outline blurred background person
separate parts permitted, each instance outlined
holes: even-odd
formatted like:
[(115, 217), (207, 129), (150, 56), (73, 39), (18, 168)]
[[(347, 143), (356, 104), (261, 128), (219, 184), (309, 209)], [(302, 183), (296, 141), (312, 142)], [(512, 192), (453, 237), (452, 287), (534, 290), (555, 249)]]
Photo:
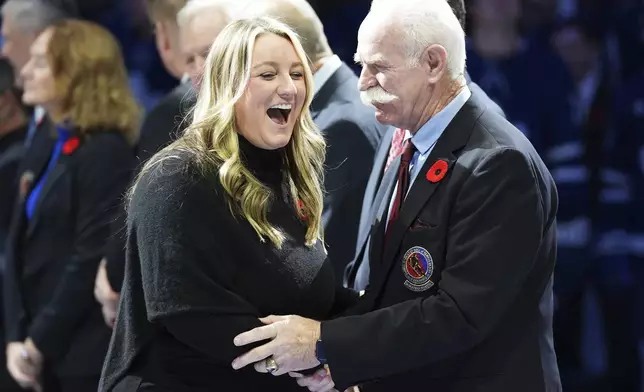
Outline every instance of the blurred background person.
[[(13, 68), (12, 74), (15, 79), (15, 97), (20, 103), (22, 80), (19, 73), (29, 59), (29, 52), (31, 45), (43, 30), (57, 21), (61, 20), (66, 16), (63, 11), (42, 0), (5, 0), (0, 11), (2, 18), (2, 56), (10, 63)], [(53, 146), (54, 140), (48, 132), (36, 132), (47, 127), (44, 109), (38, 106), (25, 105), (28, 118), (28, 125), (21, 136), (13, 132), (3, 143), (6, 149), (11, 143), (14, 153), (5, 152), (5, 160), (2, 177), (0, 179), (0, 196), (3, 204), (0, 209), (4, 209), (2, 225), (8, 225), (15, 207), (13, 203), (18, 193), (18, 181), (14, 181), (19, 174), (29, 170), (31, 163), (39, 157), (48, 155)], [(0, 230), (0, 258), (4, 257), (5, 240), (8, 233), (8, 226)], [(15, 138), (20, 137), (25, 148), (20, 154), (20, 160), (11, 158), (16, 151)], [(7, 99), (12, 94), (7, 90), (3, 90)], [(1, 354), (4, 363), (5, 352)], [(32, 143), (34, 137), (39, 140)], [(3, 72), (3, 82), (6, 76)]]
[[(196, 100), (195, 90), (200, 80), (206, 55), (212, 43), (219, 33), (230, 20), (228, 10), (229, 1), (223, 0), (146, 0), (149, 15), (156, 27), (157, 47), (166, 67), (170, 73), (181, 79), (180, 84), (158, 103), (147, 115), (143, 123), (137, 149), (138, 163), (140, 167), (157, 152), (178, 138), (190, 122), (188, 118)], [(115, 234), (99, 267), (95, 283), (95, 297), (101, 303), (103, 315), (108, 326), (112, 326), (116, 316), (125, 267), (125, 234), (126, 216), (124, 208), (113, 224), (113, 230)]]
[(520, 21), (522, 10), (522, 0), (470, 0), (469, 5), (469, 27), (470, 31), (467, 50), (467, 69), (472, 79), (496, 102), (502, 107), (510, 121), (528, 137), (536, 148), (542, 155), (547, 143), (556, 143), (558, 138), (565, 138), (572, 132), (570, 106), (570, 96), (573, 90), (572, 81), (562, 62), (551, 49), (535, 43), (521, 34)]
[[(554, 328), (565, 389), (631, 391), (640, 391), (638, 346), (635, 328), (635, 300), (634, 283), (622, 223), (628, 219), (630, 202), (630, 187), (627, 175), (615, 170), (609, 159), (609, 153), (617, 138), (613, 105), (619, 77), (612, 66), (606, 43), (607, 35), (604, 21), (589, 14), (580, 14), (558, 24), (552, 37), (554, 47), (564, 61), (575, 82), (572, 117), (574, 126), (579, 130), (578, 136), (549, 151), (550, 164), (556, 168), (560, 198), (560, 214), (558, 276), (558, 305)], [(601, 331), (605, 347), (607, 371), (605, 377), (585, 374), (582, 347), (584, 309), (589, 294), (594, 298), (599, 312), (604, 316)]]
[[(185, 71), (185, 58), (180, 46), (177, 14), (186, 4), (188, 0), (146, 0), (145, 4), (150, 22), (154, 25), (156, 48), (166, 70), (181, 82), (155, 105), (146, 115), (141, 128), (137, 148), (138, 166), (142, 165), (149, 158), (177, 137), (189, 122), (183, 120), (194, 103), (194, 94)], [(125, 236), (126, 214), (124, 206), (113, 224), (114, 236), (107, 248), (105, 258), (101, 261), (95, 282), (95, 297), (101, 305), (106, 324), (111, 327), (115, 319), (119, 301), (125, 265)]]
[(181, 8), (186, 4), (188, 0), (145, 0), (147, 13), (153, 26), (155, 37), (156, 47), (166, 69), (169, 73), (177, 79), (181, 79), (184, 73), (184, 61), (181, 56), (180, 45), (178, 34), (178, 27), (176, 21), (176, 15)]
[[(614, 143), (606, 160), (607, 166), (628, 178), (630, 187), (628, 203), (620, 217), (620, 224), (615, 226), (616, 232), (626, 234), (626, 241), (618, 241), (616, 248), (627, 249), (631, 276), (631, 282), (634, 298), (629, 300), (627, 304), (634, 300), (634, 309), (622, 309), (626, 314), (620, 315), (620, 320), (624, 320), (629, 317), (633, 317), (636, 336), (640, 344), (640, 356), (644, 337), (644, 211), (641, 207), (644, 194), (644, 69), (640, 73), (624, 80), (623, 84), (616, 90), (615, 99), (615, 119), (617, 139)], [(600, 320), (605, 323), (609, 322), (603, 316)], [(635, 376), (631, 374), (630, 379)], [(630, 335), (625, 336), (629, 339)]]
[(180, 10), (186, 6), (187, 0), (146, 0), (147, 12), (150, 19), (154, 25), (157, 49), (167, 71), (181, 82), (155, 106), (147, 115), (142, 126), (137, 151), (138, 158), (141, 164), (177, 137), (177, 132), (185, 127), (183, 120), (194, 103), (194, 93), (190, 88), (189, 79), (186, 73), (186, 60), (182, 49), (177, 21), (177, 16)]
[(58, 8), (50, 4), (45, 0), (6, 0), (2, 6), (2, 37), (3, 41), (2, 50), (2, 55), (7, 58), (14, 68), (16, 80), (18, 86), (22, 86), (22, 80), (20, 72), (30, 58), (29, 50), (32, 44), (41, 32), (55, 22), (61, 20), (67, 15)]
[(14, 77), (11, 65), (7, 61), (0, 59), (0, 189), (3, 189), (0, 193), (0, 268), (4, 263), (4, 247), (9, 229), (16, 193), (12, 191), (17, 188), (17, 181), (18, 165), (24, 153), (24, 140), (27, 129), (28, 119), (26, 111), (20, 100), (19, 93), (14, 87)]
[[(50, 4), (45, 0), (6, 0), (2, 6), (2, 54), (13, 66), (17, 87), (21, 88), (23, 83), (21, 76), (21, 71), (29, 59), (30, 47), (41, 32), (54, 23), (63, 19), (67, 16), (64, 11)], [(25, 140), (25, 144), (29, 147), (36, 133), (40, 139), (50, 139), (49, 135), (45, 132), (38, 133), (37, 130), (42, 127), (45, 120), (45, 111), (40, 105), (29, 106), (31, 118)], [(40, 155), (41, 150), (47, 155), (48, 146), (53, 142), (49, 140), (40, 140), (32, 152), (26, 152), (28, 156)]]
[[(22, 86), (21, 71), (29, 59), (29, 53), (31, 45), (42, 31), (56, 22), (64, 19), (66, 15), (63, 11), (51, 5), (44, 0), (6, 0), (1, 8), (2, 20), (2, 54), (12, 65), (16, 86), (19, 90)], [(31, 164), (40, 157), (49, 155), (54, 144), (54, 138), (47, 132), (37, 132), (48, 126), (44, 108), (38, 105), (26, 105), (30, 118), (29, 124), (25, 137), (26, 150), (18, 168), (18, 172), (22, 173), (28, 170)], [(18, 191), (17, 186), (10, 191), (9, 185), (1, 184), (7, 193), (13, 193), (12, 198)], [(32, 143), (34, 138), (38, 139)]]
[(177, 16), (177, 22), (179, 27), (180, 45), (185, 63), (186, 71), (194, 88), (198, 90), (203, 73), (206, 57), (212, 44), (221, 31), (228, 23), (231, 17), (231, 1), (223, 0), (190, 0)]
[(238, 13), (237, 17), (267, 16), (276, 18), (289, 26), (296, 32), (311, 63), (314, 76), (314, 96), (311, 105), (312, 118), (324, 136), (327, 143), (325, 159), (323, 226), (328, 253), (335, 270), (336, 276), (343, 276), (345, 267), (354, 258), (363, 197), (373, 162), (376, 148), (388, 127), (378, 123), (375, 118), (375, 109), (362, 103), (357, 86), (358, 78), (349, 66), (334, 54), (328, 43), (322, 23), (312, 7), (304, 0), (256, 0), (248, 2)]
[[(0, 275), (4, 272), (5, 256), (5, 243), (9, 229), (16, 195), (18, 166), (24, 152), (24, 139), (26, 134), (28, 119), (25, 107), (21, 104), (19, 93), (14, 87), (14, 76), (11, 65), (5, 60), (0, 60)], [(9, 375), (7, 371), (4, 352), (0, 356), (0, 390), (10, 392), (21, 390), (18, 385)], [(4, 318), (0, 312), (0, 335), (4, 343)], [(2, 283), (0, 279), (0, 305), (2, 296)]]
[(95, 391), (110, 335), (92, 293), (95, 275), (110, 233), (110, 225), (130, 180), (134, 157), (132, 149), (140, 121), (140, 111), (129, 89), (121, 52), (112, 34), (92, 23), (68, 19), (44, 30), (31, 47), (29, 61), (22, 70), (24, 85), (23, 101), (30, 105), (43, 105), (54, 126), (56, 142), (52, 151), (33, 172), (21, 174), (31, 179), (20, 184), (20, 204), (16, 210), (8, 245), (4, 282), (6, 295), (4, 299), (8, 368), (14, 379), (24, 387), (41, 386), (43, 391), (72, 392)]

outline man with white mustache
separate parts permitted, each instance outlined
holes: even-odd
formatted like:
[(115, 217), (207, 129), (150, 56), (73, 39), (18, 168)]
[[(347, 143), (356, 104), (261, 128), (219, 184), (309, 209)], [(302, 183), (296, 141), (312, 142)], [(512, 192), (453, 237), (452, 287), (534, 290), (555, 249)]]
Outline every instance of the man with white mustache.
[[(393, 147), (404, 134), (403, 130), (391, 128), (384, 136), (377, 150), (374, 163), (364, 195), (357, 245), (354, 257), (345, 270), (344, 285), (359, 291), (365, 290), (369, 282), (370, 271), (368, 254), (365, 250), (369, 248), (371, 221), (369, 216), (378, 185), (384, 173), (383, 166), (385, 162), (390, 163), (394, 156), (398, 151)], [(367, 90), (360, 92), (361, 99), (365, 105), (373, 105), (373, 103), (386, 103), (396, 100), (396, 96), (386, 91), (380, 86), (375, 86)], [(503, 110), (474, 82), (470, 78), (466, 70), (465, 77), (468, 87), (474, 96), (478, 97), (486, 105), (488, 109), (505, 117)], [(466, 12), (464, 0), (446, 0), (465, 32)], [(392, 144), (395, 139), (396, 143)]]
[(376, 86), (364, 91), (360, 91), (360, 97), (362, 101), (365, 105), (372, 105), (372, 107), (374, 103), (388, 103), (398, 98), (396, 96), (387, 92), (380, 86)]

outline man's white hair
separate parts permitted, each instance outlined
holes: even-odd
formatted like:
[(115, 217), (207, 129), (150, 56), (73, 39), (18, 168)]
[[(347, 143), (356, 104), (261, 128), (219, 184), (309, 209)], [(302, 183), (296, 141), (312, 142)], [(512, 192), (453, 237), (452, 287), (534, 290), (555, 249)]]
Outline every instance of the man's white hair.
[(218, 11), (228, 23), (231, 19), (231, 11), (233, 7), (234, 0), (191, 0), (177, 13), (177, 24), (180, 29), (184, 28), (196, 17), (205, 12)]
[(11, 20), (12, 24), (19, 30), (25, 33), (39, 33), (60, 20), (66, 17), (65, 13), (54, 6), (40, 0), (8, 0), (2, 5), (1, 12), (3, 20)]
[(455, 79), (464, 74), (466, 57), (465, 34), (458, 20), (446, 0), (408, 0), (400, 2), (391, 0), (374, 0), (367, 18), (371, 22), (376, 21), (375, 26), (370, 23), (369, 28), (382, 28), (382, 23), (394, 25), (404, 34), (407, 56), (412, 64), (417, 64), (422, 54), (430, 45), (435, 44), (443, 46), (447, 53), (447, 66), (450, 76)]

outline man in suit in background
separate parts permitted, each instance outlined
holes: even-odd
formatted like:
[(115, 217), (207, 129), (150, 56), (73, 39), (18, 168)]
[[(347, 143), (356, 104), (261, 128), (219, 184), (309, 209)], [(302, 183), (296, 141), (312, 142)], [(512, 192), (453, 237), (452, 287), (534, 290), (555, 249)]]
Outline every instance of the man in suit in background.
[(212, 44), (221, 31), (230, 20), (230, 4), (229, 0), (191, 0), (179, 14), (177, 18), (180, 31), (180, 40), (186, 71), (189, 76), (193, 86), (197, 92), (199, 88), (206, 58)]
[[(395, 132), (402, 132), (392, 127), (385, 135), (376, 153), (373, 166), (364, 194), (356, 247), (353, 261), (347, 266), (344, 276), (344, 285), (359, 291), (365, 290), (369, 281), (369, 251), (370, 229), (372, 224), (371, 215), (372, 203), (384, 172), (383, 167), (391, 154), (392, 142)], [(502, 109), (493, 101), (487, 95), (476, 83), (472, 82), (466, 70), (465, 76), (467, 84), (473, 95), (478, 97), (489, 109), (505, 117)], [(465, 32), (466, 12), (464, 0), (446, 0)]]
[[(495, 392), (500, 391), (557, 392), (561, 389), (552, 339), (552, 279), (555, 260), (557, 195), (553, 180), (534, 148), (519, 130), (491, 109), (467, 88), (465, 77), (465, 39), (462, 27), (445, 1), (407, 0), (402, 2), (376, 1), (359, 29), (356, 58), (362, 63), (360, 86), (363, 99), (376, 107), (377, 121), (406, 130), (380, 184), (372, 210), (372, 238), (370, 246), (371, 283), (355, 308), (342, 317), (321, 322), (296, 316), (270, 316), (261, 320), (267, 325), (236, 336), (234, 343), (239, 346), (270, 339), (232, 362), (235, 369), (254, 363), (257, 371), (278, 375), (325, 364), (339, 390), (359, 383), (361, 391), (428, 390), (460, 392)], [(299, 383), (317, 391), (323, 387), (311, 384), (314, 378), (300, 379)]]
[[(229, 21), (228, 0), (148, 0), (148, 10), (157, 27), (157, 33), (162, 32), (166, 38), (157, 38), (157, 46), (168, 71), (181, 78), (181, 83), (150, 112), (144, 121), (138, 146), (138, 157), (141, 164), (177, 138), (191, 122), (190, 111), (194, 105), (205, 58), (211, 45), (219, 33)], [(102, 304), (106, 321), (110, 326), (114, 321), (119, 298), (118, 294), (124, 277), (125, 217), (123, 212), (115, 222), (115, 240), (113, 245), (109, 247), (105, 262), (99, 270), (96, 281), (95, 295)]]
[(357, 87), (358, 77), (331, 49), (327, 41), (322, 23), (313, 9), (306, 0), (256, 0), (248, 3), (248, 7), (243, 7), (237, 17), (264, 15), (277, 18), (288, 25), (299, 35), (304, 49), (311, 62), (314, 75), (314, 97), (310, 109), (314, 121), (324, 136), (327, 143), (325, 163), (325, 190), (323, 220), (325, 239), (328, 249), (328, 254), (338, 278), (342, 277), (346, 265), (354, 258), (362, 201), (373, 162), (375, 151), (387, 128), (376, 121), (373, 109), (362, 104)]
[[(162, 99), (146, 116), (141, 128), (137, 149), (138, 160), (141, 165), (162, 148), (171, 142), (184, 127), (183, 119), (194, 102), (194, 97), (185, 73), (185, 60), (181, 50), (177, 15), (189, 0), (146, 0), (148, 14), (154, 26), (157, 49), (166, 70), (177, 79), (181, 79), (181, 83)], [(126, 214), (124, 209), (113, 223), (113, 238), (100, 265), (95, 282), (95, 297), (102, 305), (103, 315), (107, 324), (111, 326), (115, 320), (119, 297), (119, 293), (124, 276), (125, 254), (125, 230)]]
[[(489, 109), (505, 117), (505, 115), (502, 108), (495, 102), (482, 90), (478, 84), (472, 81), (466, 68), (465, 76), (468, 86), (472, 93), (474, 95), (478, 96), (486, 105)], [(459, 23), (464, 31), (466, 30), (466, 9), (464, 0), (446, 0), (459, 22)]]
[(179, 27), (177, 21), (178, 14), (186, 5), (189, 0), (147, 0), (146, 3), (149, 16), (155, 27), (157, 50), (167, 71), (176, 78), (181, 81), (179, 85), (163, 98), (150, 112), (146, 117), (142, 126), (137, 150), (140, 163), (144, 162), (175, 138), (177, 132), (183, 129), (183, 119), (187, 114), (194, 102), (194, 98), (186, 72), (186, 62), (182, 49)]

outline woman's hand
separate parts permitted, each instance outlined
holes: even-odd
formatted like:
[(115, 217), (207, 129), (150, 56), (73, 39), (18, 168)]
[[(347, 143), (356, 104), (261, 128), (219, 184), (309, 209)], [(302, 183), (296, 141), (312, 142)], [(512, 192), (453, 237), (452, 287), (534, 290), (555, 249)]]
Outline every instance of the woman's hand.
[(37, 391), (41, 390), (38, 380), (42, 367), (42, 356), (33, 344), (29, 338), (28, 342), (12, 342), (7, 345), (6, 349), (7, 365), (7, 369), (14, 380), (23, 388), (30, 388)]

